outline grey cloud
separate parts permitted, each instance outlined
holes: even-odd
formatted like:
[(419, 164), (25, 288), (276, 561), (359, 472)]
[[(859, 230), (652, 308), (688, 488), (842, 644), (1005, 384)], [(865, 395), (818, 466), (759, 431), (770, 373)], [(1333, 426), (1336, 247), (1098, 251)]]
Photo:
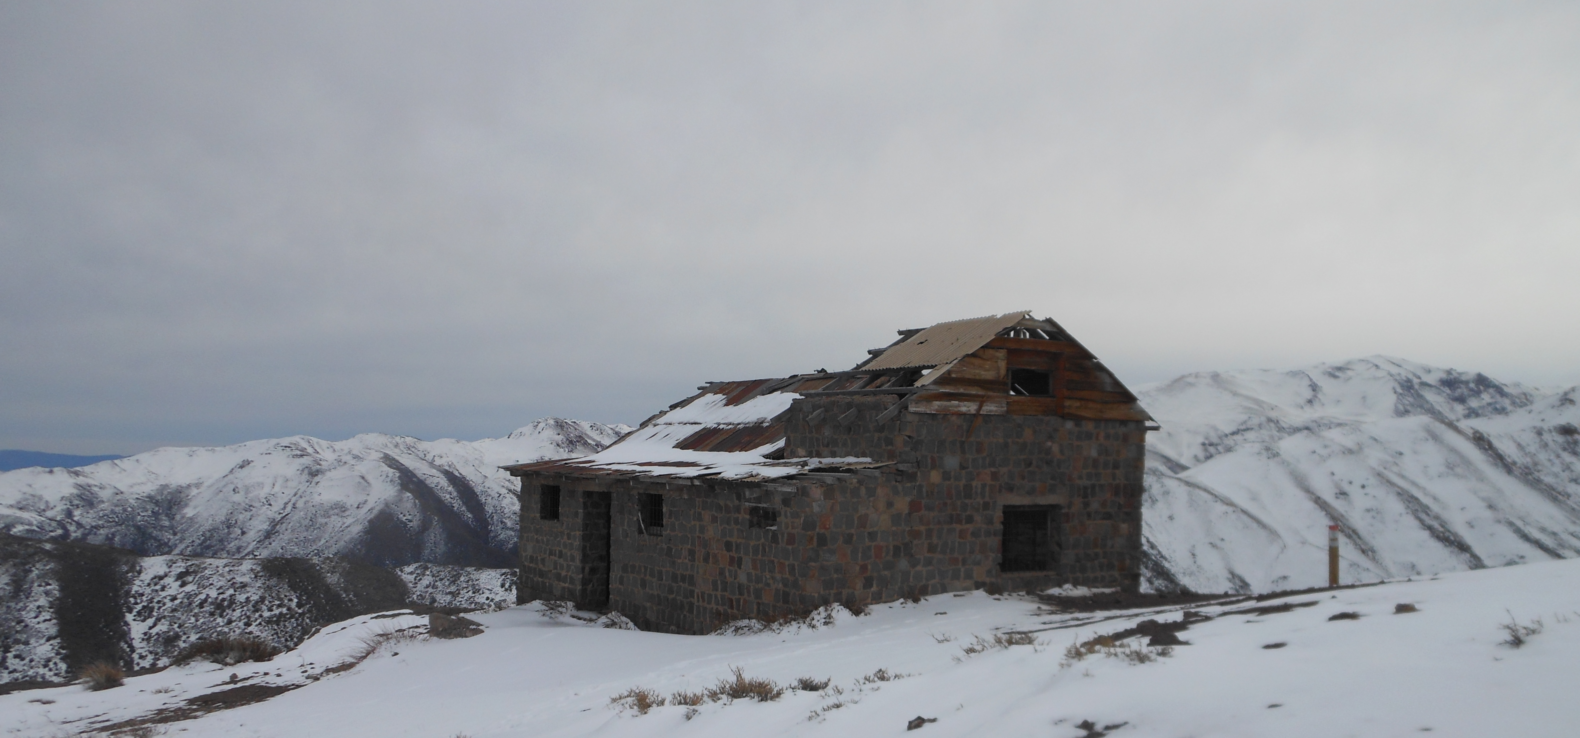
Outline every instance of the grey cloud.
[(1565, 3), (1240, 4), (750, 4), (14, 4), (0, 10), (0, 384), (0, 446), (121, 453), (164, 443), (217, 443), (298, 432), (334, 437), (365, 430), (468, 437), (499, 434), (545, 413), (633, 423), (705, 381), (847, 365), (902, 327), (1025, 307), (1061, 320), (1132, 383), (1195, 369), (1294, 364), (1383, 352), (1540, 382), (1576, 381), (1579, 302), (1569, 283), (1580, 269), (1580, 49), (1580, 11)]

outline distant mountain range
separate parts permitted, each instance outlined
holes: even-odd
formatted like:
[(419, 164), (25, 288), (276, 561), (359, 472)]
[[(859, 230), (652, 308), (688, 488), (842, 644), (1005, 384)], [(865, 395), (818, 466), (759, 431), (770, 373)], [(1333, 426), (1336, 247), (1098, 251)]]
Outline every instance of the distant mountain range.
[(1144, 524), (1147, 552), (1146, 581), (1155, 589), (1185, 587), (1198, 591), (1263, 591), (1326, 585), (1327, 525), (1340, 525), (1344, 582), (1357, 582), (1577, 556), (1580, 549), (1580, 388), (1550, 391), (1497, 381), (1482, 374), (1430, 367), (1386, 356), (1290, 370), (1195, 373), (1137, 391), (1142, 403), (1164, 428), (1149, 435)]
[(338, 443), (301, 436), (208, 448), (167, 448), (78, 468), (30, 468), (0, 473), (0, 532), (41, 539), (78, 541), (121, 547), (146, 556), (173, 554), (234, 558), (339, 556), (358, 563), (393, 566), (415, 563), (514, 567), (518, 525), (517, 482), (498, 469), (498, 465), (593, 453), (619, 437), (627, 427), (545, 418), (499, 439), (424, 441), (408, 437), (366, 433)]
[[(1286, 371), (1256, 370), (1192, 374), (1138, 390), (1140, 401), (1163, 427), (1149, 435), (1144, 515), (1144, 582), (1149, 589), (1246, 592), (1325, 585), (1327, 525), (1341, 526), (1344, 581), (1356, 582), (1580, 555), (1580, 389), (1545, 390), (1387, 357), (1373, 357)], [(76, 469), (24, 469), (0, 474), (0, 531), (36, 538), (118, 545), (145, 555), (177, 554), (221, 557), (336, 556), (371, 565), (421, 563), (514, 567), (519, 515), (515, 481), (495, 468), (500, 464), (591, 453), (614, 441), (627, 427), (547, 418), (500, 439), (431, 442), (373, 433), (334, 443), (300, 436), (216, 448), (170, 448)]]
[(53, 468), (74, 468), (89, 465), (103, 461), (117, 460), (126, 457), (114, 455), (90, 456), (51, 453), (22, 450), (0, 450), (0, 472), (32, 467)]

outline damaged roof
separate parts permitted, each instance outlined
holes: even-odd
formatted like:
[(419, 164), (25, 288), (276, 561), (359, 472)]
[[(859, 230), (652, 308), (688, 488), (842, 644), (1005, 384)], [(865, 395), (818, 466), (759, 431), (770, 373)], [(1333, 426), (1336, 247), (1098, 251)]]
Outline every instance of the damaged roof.
[(1003, 331), (1030, 316), (1030, 310), (1012, 313), (946, 322), (929, 327), (890, 347), (862, 367), (866, 369), (923, 368), (938, 366), (957, 360), (981, 348)]
[(704, 391), (654, 417), (604, 450), (586, 457), (501, 467), (514, 474), (531, 471), (664, 476), (681, 478), (710, 477), (729, 479), (773, 479), (819, 469), (848, 469), (874, 466), (868, 458), (782, 459), (785, 435), (782, 417), (793, 401), (803, 396), (796, 389), (828, 386), (840, 377), (814, 373), (784, 379), (713, 383), (704, 387)]
[[(816, 471), (834, 471), (887, 466), (867, 458), (784, 458), (785, 416), (794, 401), (803, 397), (850, 395), (900, 395), (900, 400), (878, 418), (879, 422), (910, 406), (912, 397), (944, 398), (943, 405), (957, 401), (962, 392), (977, 414), (1009, 412), (1002, 401), (993, 407), (976, 400), (990, 390), (957, 387), (938, 381), (958, 363), (963, 367), (983, 359), (966, 358), (988, 346), (1017, 341), (1083, 356), (1118, 387), (1119, 399), (1133, 402), (1135, 398), (1054, 322), (1031, 318), (1029, 310), (941, 323), (922, 330), (900, 331), (901, 338), (849, 371), (801, 374), (783, 378), (709, 383), (698, 388), (699, 392), (643, 422), (640, 427), (599, 452), (588, 456), (501, 467), (517, 477), (532, 472), (599, 475), (768, 480)], [(1053, 401), (1056, 413), (1043, 409), (1028, 414), (1065, 413), (1065, 397)], [(1071, 391), (1070, 407), (1082, 401)], [(1151, 419), (1137, 406), (1138, 418)], [(1076, 409), (1071, 417), (1083, 417), (1081, 410)]]

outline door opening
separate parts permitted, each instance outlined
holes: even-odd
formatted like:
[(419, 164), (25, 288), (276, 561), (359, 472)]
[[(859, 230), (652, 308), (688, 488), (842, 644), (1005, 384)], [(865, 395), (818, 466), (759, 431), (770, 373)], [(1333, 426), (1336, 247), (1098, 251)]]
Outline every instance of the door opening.
[(610, 599), (611, 557), (611, 493), (607, 491), (583, 491), (581, 570), (581, 579), (578, 590), (578, 607), (589, 610), (600, 610), (607, 607)]

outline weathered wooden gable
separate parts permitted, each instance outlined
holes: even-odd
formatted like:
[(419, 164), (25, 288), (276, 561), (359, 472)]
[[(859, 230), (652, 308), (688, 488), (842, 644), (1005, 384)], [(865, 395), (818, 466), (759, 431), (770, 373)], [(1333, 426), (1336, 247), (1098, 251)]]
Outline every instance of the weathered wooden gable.
[[(1045, 415), (1094, 420), (1152, 421), (1134, 395), (1089, 351), (1053, 321), (1027, 318), (1005, 331), (1013, 335), (997, 335), (983, 346), (940, 370), (937, 377), (924, 380), (927, 390), (918, 394), (907, 407), (911, 412), (940, 414)], [(1015, 394), (1011, 387), (1011, 376), (1016, 369), (1046, 373), (1049, 387), (1046, 395)]]

